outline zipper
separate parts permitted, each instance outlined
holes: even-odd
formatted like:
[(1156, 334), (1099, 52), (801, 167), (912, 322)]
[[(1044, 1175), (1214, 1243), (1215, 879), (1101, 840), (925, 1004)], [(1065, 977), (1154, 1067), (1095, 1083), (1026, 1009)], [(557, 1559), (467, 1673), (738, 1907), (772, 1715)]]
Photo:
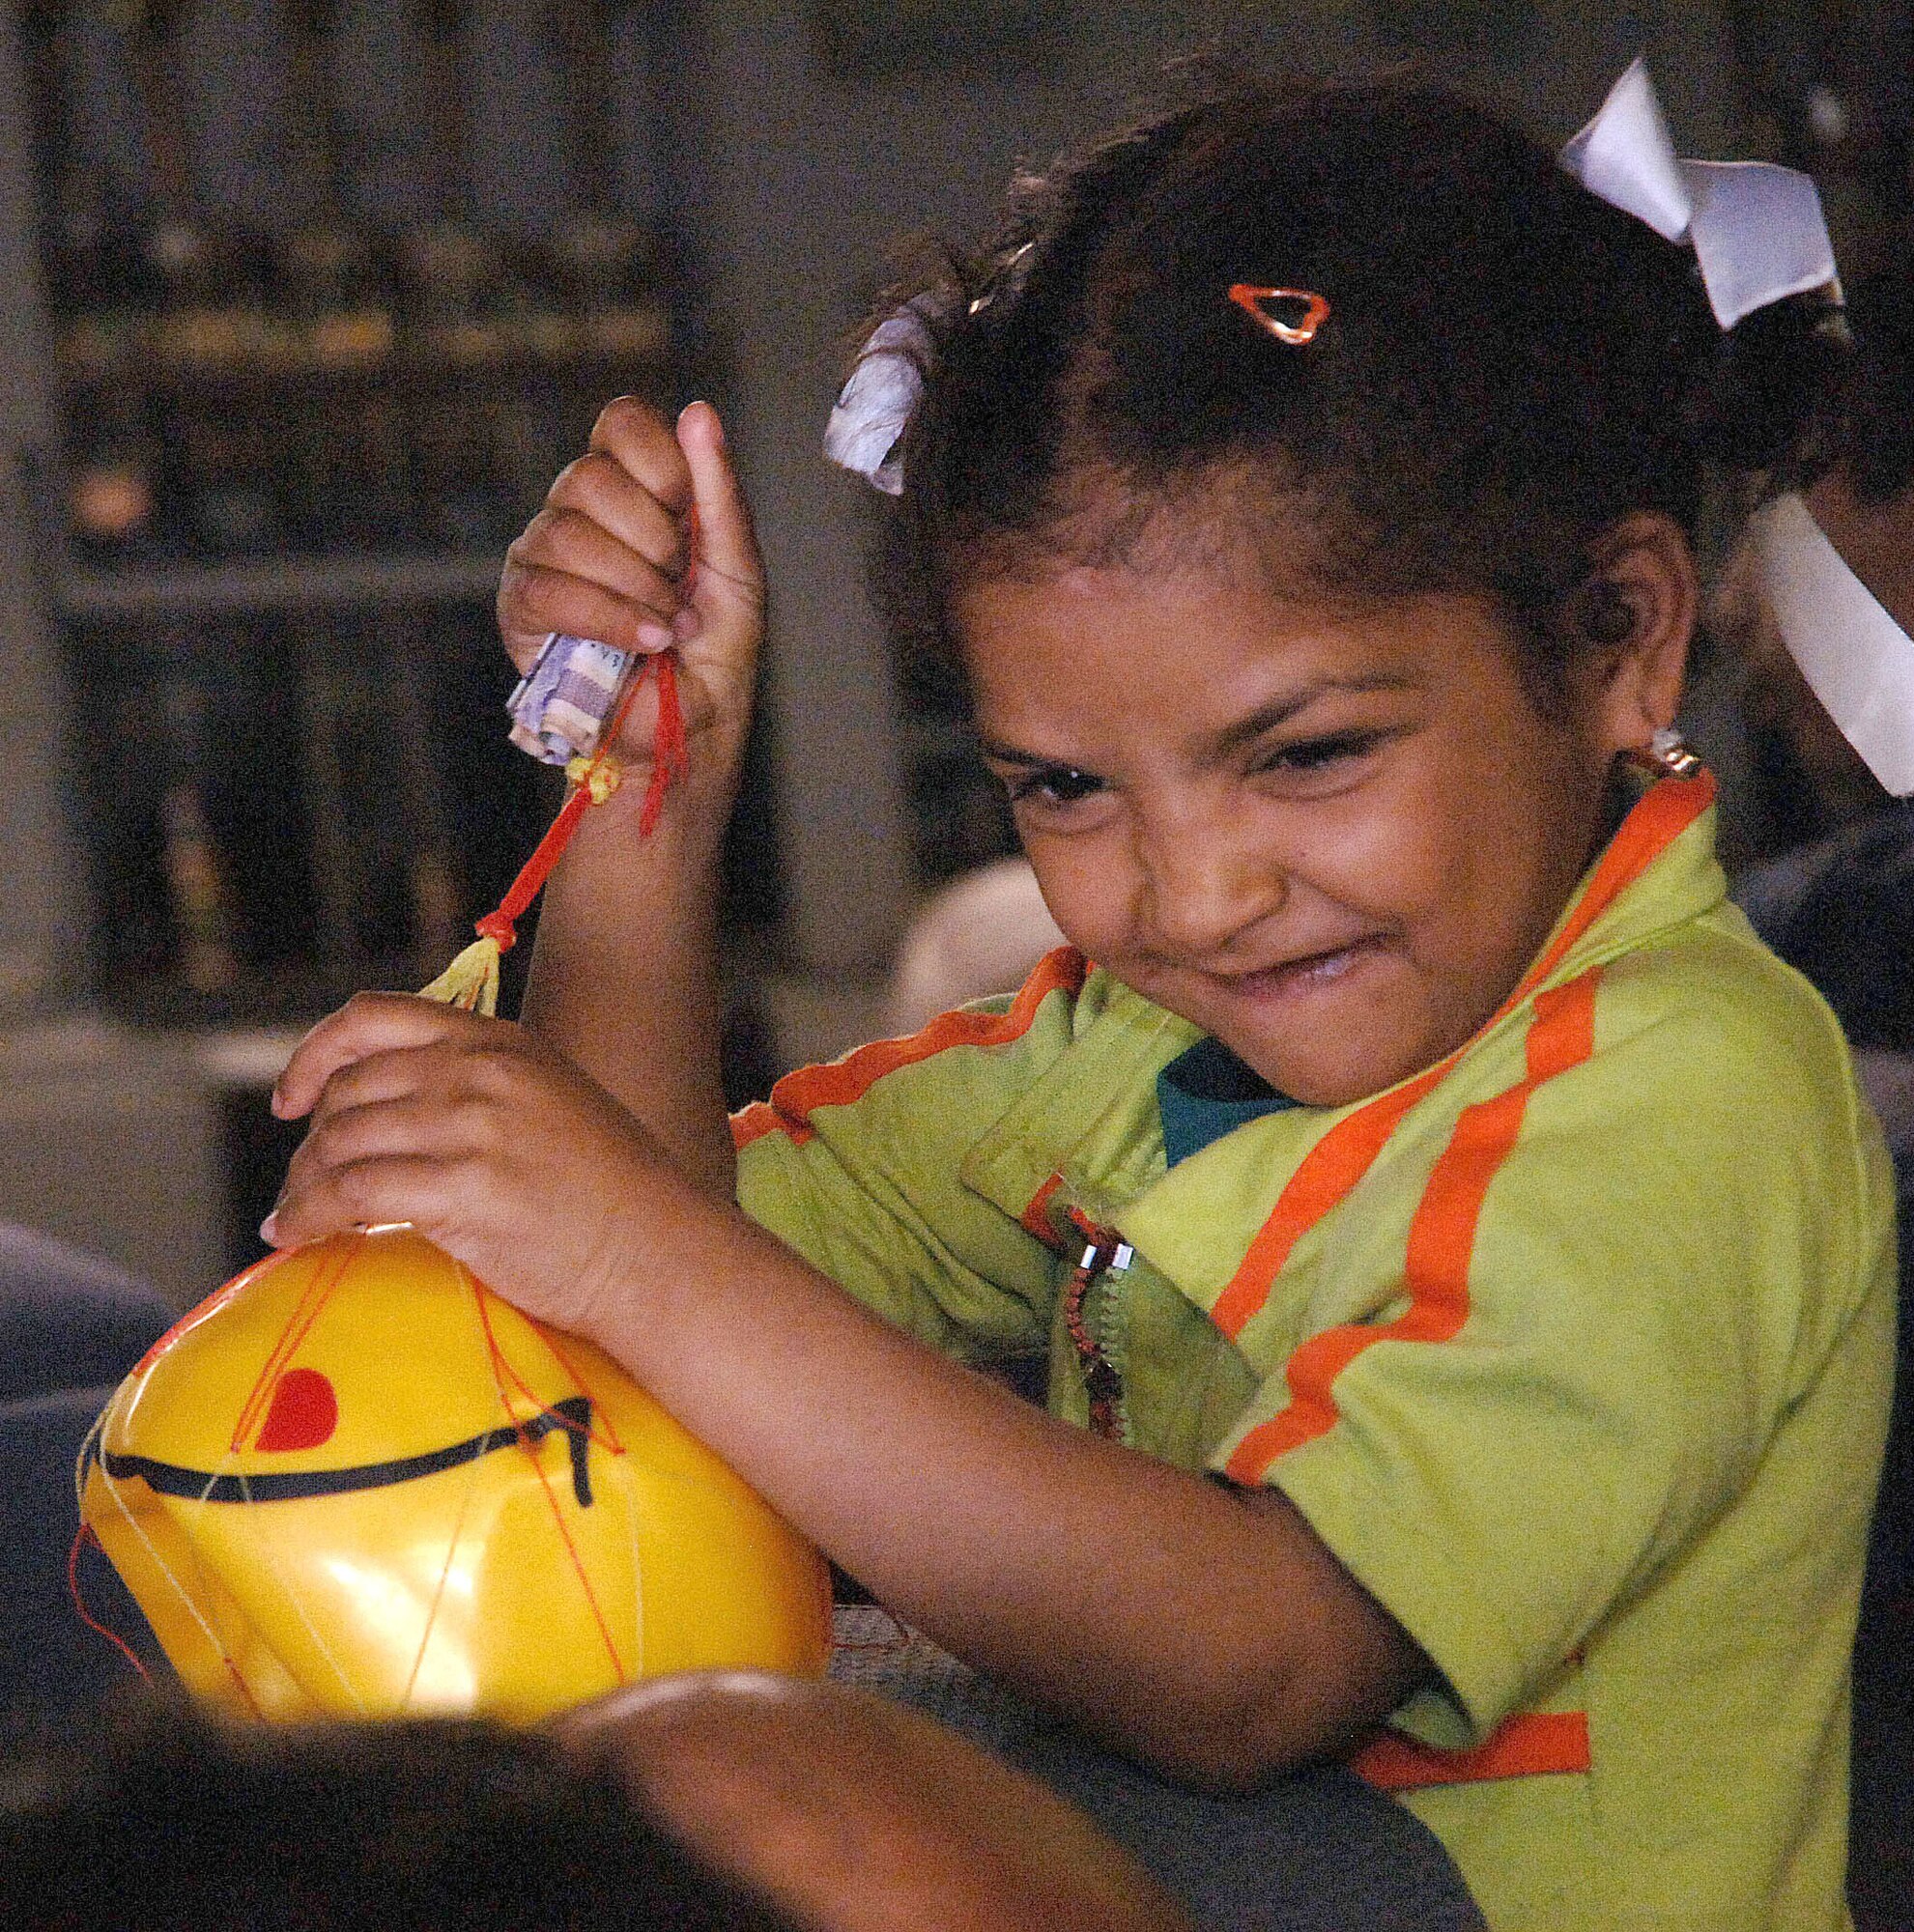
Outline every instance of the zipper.
[(1091, 1432), (1110, 1440), (1124, 1439), (1124, 1383), (1101, 1340), (1093, 1332), (1084, 1309), (1092, 1287), (1107, 1274), (1125, 1272), (1133, 1261), (1133, 1248), (1113, 1232), (1099, 1227), (1072, 1211), (1071, 1218), (1087, 1241), (1066, 1290), (1063, 1304), (1067, 1330), (1074, 1347), (1088, 1402)]

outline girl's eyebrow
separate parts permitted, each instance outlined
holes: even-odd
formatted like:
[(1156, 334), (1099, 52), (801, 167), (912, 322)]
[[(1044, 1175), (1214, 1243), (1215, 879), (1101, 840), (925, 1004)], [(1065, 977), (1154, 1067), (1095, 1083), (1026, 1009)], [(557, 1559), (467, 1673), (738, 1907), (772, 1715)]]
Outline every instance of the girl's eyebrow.
[(1321, 678), (1267, 703), (1218, 731), (1214, 742), (1216, 751), (1223, 753), (1238, 749), (1301, 713), (1324, 696), (1338, 693), (1369, 693), (1411, 689), (1415, 680), (1404, 673), (1378, 672), (1367, 675)]
[(1036, 769), (1068, 766), (1068, 760), (1039, 754), (1019, 750), (980, 735), (977, 742), (979, 752), (985, 757), (993, 761)]
[[(1220, 729), (1214, 743), (1217, 753), (1226, 753), (1253, 740), (1302, 712), (1326, 696), (1343, 692), (1367, 693), (1411, 689), (1416, 680), (1406, 674), (1378, 672), (1367, 676), (1325, 677), (1276, 698)], [(1033, 769), (1071, 766), (1071, 759), (1028, 752), (979, 734), (977, 745), (983, 756), (996, 762)]]

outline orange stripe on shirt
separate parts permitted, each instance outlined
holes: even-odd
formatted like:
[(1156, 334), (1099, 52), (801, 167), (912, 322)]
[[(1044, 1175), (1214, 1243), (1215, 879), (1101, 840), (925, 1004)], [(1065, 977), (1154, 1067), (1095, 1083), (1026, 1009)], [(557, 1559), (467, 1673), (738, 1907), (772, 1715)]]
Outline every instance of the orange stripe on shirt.
[(1004, 1014), (956, 1010), (940, 1015), (914, 1036), (872, 1042), (833, 1063), (800, 1068), (775, 1083), (768, 1101), (754, 1102), (731, 1118), (733, 1143), (740, 1151), (768, 1132), (783, 1131), (800, 1145), (812, 1135), (809, 1114), (819, 1106), (852, 1104), (885, 1075), (957, 1046), (998, 1046), (1016, 1040), (1030, 1028), (1043, 1000), (1053, 992), (1079, 993), (1089, 969), (1081, 954), (1068, 947), (1054, 950), (1040, 962)]
[(1500, 1021), (1544, 981), (1600, 916), (1715, 800), (1713, 778), (1704, 772), (1690, 780), (1665, 780), (1645, 793), (1616, 831), (1561, 927), (1483, 1029), (1444, 1060), (1337, 1122), (1304, 1156), (1211, 1311), (1216, 1325), (1233, 1341), (1262, 1307), (1297, 1241), (1353, 1192), (1381, 1152), (1404, 1115), (1438, 1085), (1476, 1037)]
[(1481, 1746), (1467, 1749), (1446, 1750), (1424, 1745), (1393, 1730), (1386, 1731), (1353, 1756), (1350, 1767), (1376, 1788), (1393, 1793), (1443, 1784), (1484, 1781), (1541, 1775), (1588, 1772), (1592, 1763), (1588, 1722), (1585, 1712), (1519, 1714), (1504, 1720)]
[(1408, 1236), (1404, 1280), (1411, 1305), (1400, 1319), (1385, 1325), (1348, 1324), (1327, 1329), (1304, 1342), (1290, 1357), (1284, 1373), (1293, 1399), (1284, 1410), (1251, 1430), (1229, 1458), (1225, 1474), (1238, 1483), (1257, 1485), (1281, 1454), (1327, 1432), (1338, 1418), (1333, 1383), (1354, 1359), (1377, 1342), (1445, 1342), (1461, 1329), (1470, 1308), (1469, 1278), (1477, 1225), (1489, 1186), (1517, 1143), (1529, 1096), (1543, 1083), (1586, 1059), (1592, 1051), (1597, 968), (1538, 996), (1526, 1042), (1526, 1077), (1514, 1087), (1464, 1110), (1416, 1207)]

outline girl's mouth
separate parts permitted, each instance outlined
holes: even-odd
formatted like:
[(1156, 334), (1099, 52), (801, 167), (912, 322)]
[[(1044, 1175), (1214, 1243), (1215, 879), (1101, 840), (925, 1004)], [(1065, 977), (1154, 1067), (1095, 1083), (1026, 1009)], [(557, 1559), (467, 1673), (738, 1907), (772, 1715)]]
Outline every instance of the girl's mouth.
[(1328, 949), (1246, 973), (1210, 976), (1228, 995), (1256, 1002), (1282, 1000), (1330, 988), (1378, 960), (1386, 948), (1382, 936), (1372, 934)]

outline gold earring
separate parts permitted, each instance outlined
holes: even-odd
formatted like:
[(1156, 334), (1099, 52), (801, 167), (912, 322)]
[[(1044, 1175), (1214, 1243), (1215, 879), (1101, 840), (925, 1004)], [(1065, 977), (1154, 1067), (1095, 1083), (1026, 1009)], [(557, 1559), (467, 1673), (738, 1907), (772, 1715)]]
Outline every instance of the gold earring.
[(1633, 749), (1629, 754), (1637, 762), (1657, 776), (1682, 780), (1693, 779), (1702, 768), (1701, 758), (1688, 746), (1679, 728), (1670, 725), (1657, 729), (1646, 746)]

